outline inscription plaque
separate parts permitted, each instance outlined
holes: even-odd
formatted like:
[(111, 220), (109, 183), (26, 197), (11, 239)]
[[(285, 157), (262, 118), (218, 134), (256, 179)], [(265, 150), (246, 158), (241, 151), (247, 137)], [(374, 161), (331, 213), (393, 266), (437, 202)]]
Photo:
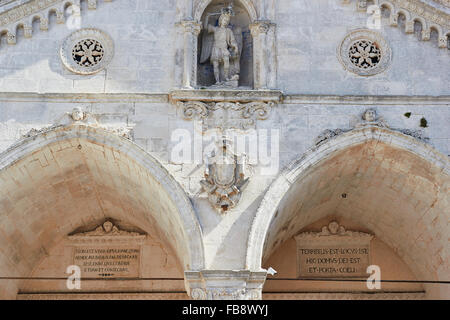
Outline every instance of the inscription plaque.
[(94, 246), (92, 247), (74, 247), (74, 253), (73, 264), (79, 266), (81, 270), (83, 278), (112, 277), (139, 277), (140, 255), (140, 247), (102, 247)]
[(295, 237), (297, 243), (298, 277), (303, 278), (329, 278), (352, 277), (367, 277), (366, 269), (370, 264), (370, 242), (373, 236), (369, 234), (355, 231), (347, 231), (344, 227), (333, 221), (328, 226), (324, 226), (321, 232), (309, 232), (300, 234)]
[(73, 253), (73, 265), (79, 266), (81, 270), (81, 278), (87, 278), (117, 277), (122, 278), (136, 278), (140, 276), (141, 245), (147, 236), (138, 233), (121, 230), (110, 221), (106, 221), (101, 225), (91, 231), (71, 235), (67, 238), (74, 244)]

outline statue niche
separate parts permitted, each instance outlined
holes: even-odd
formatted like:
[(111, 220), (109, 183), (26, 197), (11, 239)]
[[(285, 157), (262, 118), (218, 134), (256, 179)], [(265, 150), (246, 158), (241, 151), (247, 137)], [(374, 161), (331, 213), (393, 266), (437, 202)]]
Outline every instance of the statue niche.
[(199, 41), (198, 85), (206, 87), (231, 88), (244, 87), (253, 87), (252, 73), (252, 39), (249, 30), (250, 20), (246, 11), (240, 4), (236, 5), (232, 3), (225, 5), (223, 1), (212, 1), (203, 14), (202, 21), (203, 26)]

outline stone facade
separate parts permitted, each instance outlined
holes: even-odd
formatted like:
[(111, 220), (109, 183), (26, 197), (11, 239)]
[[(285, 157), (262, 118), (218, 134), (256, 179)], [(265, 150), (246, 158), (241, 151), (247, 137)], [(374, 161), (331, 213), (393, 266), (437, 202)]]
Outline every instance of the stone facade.
[[(0, 2), (0, 299), (86, 298), (131, 299), (363, 299), (450, 298), (449, 286), (437, 283), (450, 279), (449, 243), (450, 105), (450, 10), (446, 1), (420, 0), (355, 1), (243, 0), (228, 1), (192, 0), (103, 0), (85, 1), (34, 0)], [(381, 266), (383, 280), (411, 280), (407, 283), (382, 284), (376, 296), (362, 283), (339, 282), (317, 285), (317, 281), (299, 278), (294, 238), (300, 234), (318, 232), (333, 220), (353, 231), (372, 235), (370, 263)], [(146, 236), (139, 245), (140, 268), (132, 267), (133, 280), (95, 279), (75, 294), (65, 286), (66, 267), (73, 262), (70, 235), (94, 230), (106, 221), (112, 221), (117, 229)], [(241, 28), (244, 47), (240, 54), (240, 73), (238, 83), (211, 85), (201, 80), (214, 74), (212, 59), (200, 64), (206, 13), (216, 14), (225, 2), (233, 8), (230, 27)], [(214, 139), (229, 138), (233, 156), (218, 164), (209, 162), (215, 148)], [(268, 275), (271, 266), (279, 273), (274, 276)], [(45, 283), (37, 278), (59, 278)]]

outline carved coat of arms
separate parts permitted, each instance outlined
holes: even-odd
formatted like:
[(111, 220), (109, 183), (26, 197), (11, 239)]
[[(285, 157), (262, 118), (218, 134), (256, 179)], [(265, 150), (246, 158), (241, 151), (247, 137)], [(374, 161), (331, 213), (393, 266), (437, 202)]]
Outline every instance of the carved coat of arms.
[(200, 182), (203, 188), (208, 194), (208, 198), (211, 204), (218, 210), (222, 212), (226, 212), (230, 208), (234, 207), (240, 199), (242, 190), (244, 189), (248, 182), (248, 178), (245, 178), (244, 169), (245, 156), (238, 156), (232, 153), (226, 140), (222, 140), (221, 144), (212, 154), (207, 160), (205, 175), (205, 179)]

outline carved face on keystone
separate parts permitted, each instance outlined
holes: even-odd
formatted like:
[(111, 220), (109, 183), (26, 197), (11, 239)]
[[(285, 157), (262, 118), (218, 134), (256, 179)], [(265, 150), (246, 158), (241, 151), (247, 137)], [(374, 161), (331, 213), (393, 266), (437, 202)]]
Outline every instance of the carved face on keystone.
[(106, 233), (107, 233), (111, 232), (113, 225), (110, 221), (106, 221), (103, 225), (103, 227)]
[(79, 121), (83, 120), (85, 116), (83, 111), (82, 110), (82, 109), (77, 107), (73, 109), (71, 116), (74, 121)]
[(368, 109), (364, 114), (363, 119), (366, 121), (370, 122), (374, 122), (376, 119), (376, 111), (373, 109)]

